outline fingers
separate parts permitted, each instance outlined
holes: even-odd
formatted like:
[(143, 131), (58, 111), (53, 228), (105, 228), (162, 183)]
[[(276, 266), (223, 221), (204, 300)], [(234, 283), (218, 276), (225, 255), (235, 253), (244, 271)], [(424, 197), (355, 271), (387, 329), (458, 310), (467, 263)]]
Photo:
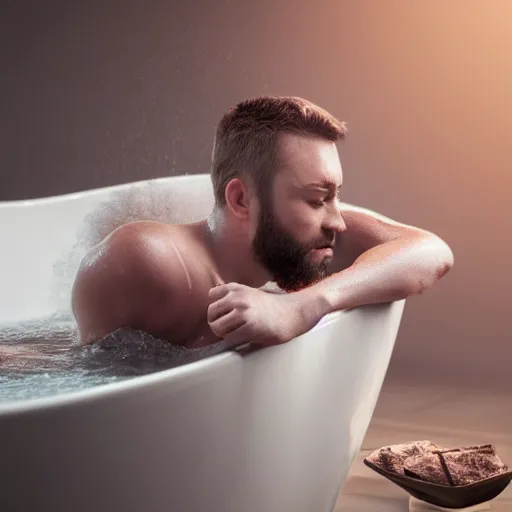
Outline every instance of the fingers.
[(222, 284), (224, 285), (217, 285), (209, 290), (209, 299), (213, 301), (218, 300), (225, 296), (230, 291), (227, 286), (228, 285)]
[(210, 303), (207, 310), (207, 321), (212, 322), (236, 308), (243, 308), (244, 304), (243, 297), (239, 293), (235, 293), (241, 286), (237, 283), (227, 283), (229, 284), (218, 285), (215, 287), (210, 289), (209, 294)]
[(233, 348), (253, 341), (250, 333), (251, 331), (250, 327), (248, 323), (244, 322), (241, 326), (233, 330), (224, 336), (224, 341), (226, 341), (229, 346)]
[(229, 342), (236, 344), (240, 336), (243, 336), (244, 332), (239, 330), (246, 324), (246, 319), (243, 311), (246, 309), (240, 295), (235, 293), (229, 294), (238, 290), (243, 287), (237, 283), (228, 283), (226, 284), (218, 285), (210, 289), (209, 296), (211, 302), (207, 311), (207, 320), (213, 332), (218, 336), (225, 339), (229, 336)]
[(234, 332), (245, 324), (245, 321), (236, 310), (232, 310), (232, 311), (209, 323), (211, 329), (218, 337), (225, 338), (229, 335), (232, 335)]
[(217, 285), (209, 290), (209, 296), (210, 300), (217, 300), (227, 295), (231, 291), (235, 291), (243, 286), (237, 283), (233, 282), (231, 283)]
[(252, 349), (256, 347), (264, 347), (269, 346), (276, 345), (275, 341), (271, 339), (261, 338), (255, 337), (249, 324), (245, 323), (242, 326), (226, 335), (224, 339), (229, 345), (231, 347), (235, 347), (249, 343)]
[(234, 306), (231, 301), (219, 299), (209, 305), (207, 311), (207, 321), (210, 323), (215, 321), (222, 316), (227, 315), (230, 311), (234, 310)]

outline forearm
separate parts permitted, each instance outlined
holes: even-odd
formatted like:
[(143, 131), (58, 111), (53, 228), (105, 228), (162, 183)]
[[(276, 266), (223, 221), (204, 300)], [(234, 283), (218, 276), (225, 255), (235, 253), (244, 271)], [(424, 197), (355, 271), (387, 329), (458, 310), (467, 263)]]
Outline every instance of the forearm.
[(321, 317), (333, 311), (352, 308), (367, 304), (391, 302), (404, 299), (430, 288), (449, 271), (453, 264), (453, 254), (445, 242), (433, 235), (400, 238), (381, 244), (366, 251), (348, 268), (329, 277), (304, 290), (303, 290), (315, 315)]

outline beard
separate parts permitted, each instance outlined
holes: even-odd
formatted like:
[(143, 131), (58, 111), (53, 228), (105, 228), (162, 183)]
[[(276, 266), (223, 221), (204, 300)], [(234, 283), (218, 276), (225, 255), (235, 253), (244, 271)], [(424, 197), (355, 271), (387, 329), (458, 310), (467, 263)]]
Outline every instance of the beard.
[(329, 266), (331, 258), (326, 257), (319, 263), (314, 263), (308, 260), (308, 255), (311, 250), (328, 246), (333, 247), (335, 237), (333, 232), (329, 238), (328, 234), (320, 240), (317, 240), (306, 245), (299, 242), (282, 226), (276, 218), (272, 207), (262, 202), (259, 217), (258, 225), (252, 245), (253, 251), (257, 259), (272, 275), (277, 285), (285, 291), (295, 291), (308, 286), (326, 277), (329, 273)]

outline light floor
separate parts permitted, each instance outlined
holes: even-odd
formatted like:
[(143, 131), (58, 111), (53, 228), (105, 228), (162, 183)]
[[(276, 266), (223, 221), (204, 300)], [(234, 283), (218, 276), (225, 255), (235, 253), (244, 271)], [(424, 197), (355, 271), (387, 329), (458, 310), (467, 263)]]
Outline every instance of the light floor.
[[(453, 447), (489, 443), (494, 444), (498, 454), (508, 467), (512, 467), (512, 384), (508, 384), (506, 389), (482, 389), (475, 383), (470, 387), (453, 384), (436, 384), (434, 375), (429, 383), (421, 382), (411, 383), (410, 379), (385, 381), (372, 421), (365, 438), (361, 452), (355, 461), (336, 504), (335, 512), (394, 512), (407, 511), (409, 507), (409, 495), (397, 486), (365, 466), (362, 461), (363, 457), (375, 449), (388, 445), (425, 439), (446, 447)], [(512, 483), (501, 495), (490, 502), (492, 512), (512, 512)]]

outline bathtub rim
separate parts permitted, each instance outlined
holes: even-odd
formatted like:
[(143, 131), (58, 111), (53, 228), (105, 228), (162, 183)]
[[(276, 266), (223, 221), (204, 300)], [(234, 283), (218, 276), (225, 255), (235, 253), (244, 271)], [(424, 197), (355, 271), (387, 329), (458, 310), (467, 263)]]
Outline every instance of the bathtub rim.
[[(235, 350), (229, 349), (218, 354), (196, 361), (165, 370), (159, 370), (149, 374), (132, 377), (116, 382), (109, 382), (81, 390), (72, 390), (52, 396), (38, 397), (0, 403), (0, 420), (10, 415), (25, 414), (67, 406), (74, 406), (86, 403), (90, 400), (101, 400), (132, 392), (134, 388), (149, 386), (162, 381), (173, 382), (179, 382), (195, 372), (207, 372), (214, 369), (220, 365), (236, 363), (236, 358), (249, 357), (253, 354), (242, 356)], [(135, 187), (168, 183), (169, 181), (187, 183), (194, 182), (203, 183), (210, 173), (186, 173), (181, 175), (168, 175), (107, 186), (101, 186), (80, 191), (35, 198), (0, 201), (0, 210), (21, 209), (36, 206), (48, 206), (89, 197), (97, 197), (128, 190)], [(288, 343), (308, 335), (339, 319), (345, 314), (354, 310), (378, 307), (391, 307), (395, 304), (406, 302), (402, 300), (383, 304), (370, 304), (347, 310), (336, 311), (324, 316), (311, 330), (292, 340)], [(25, 318), (23, 321), (40, 320), (39, 317)], [(402, 316), (404, 304), (396, 307), (401, 309), (400, 316)], [(42, 318), (48, 318), (45, 314)]]
[[(196, 361), (165, 370), (159, 370), (149, 374), (132, 377), (121, 381), (101, 384), (87, 389), (70, 391), (51, 396), (31, 398), (10, 402), (0, 403), (0, 422), (3, 417), (45, 411), (52, 409), (78, 405), (95, 400), (102, 400), (129, 393), (136, 389), (147, 387), (162, 381), (166, 381), (171, 384), (185, 379), (196, 372), (207, 372), (221, 365), (231, 364), (243, 357), (251, 357), (252, 353), (243, 356), (233, 349), (227, 349), (227, 351)], [(268, 347), (263, 350), (269, 350), (286, 345), (311, 334), (342, 318), (347, 313), (362, 309), (379, 309), (385, 307), (401, 309), (400, 315), (403, 314), (405, 300), (388, 303), (364, 305), (354, 309), (336, 311), (326, 315), (310, 330), (284, 344)], [(259, 353), (259, 348), (253, 353)]]
[(23, 199), (6, 200), (0, 201), (0, 209), (14, 208), (19, 207), (24, 207), (49, 204), (59, 202), (64, 202), (80, 198), (87, 196), (91, 197), (97, 195), (127, 190), (134, 187), (138, 187), (147, 184), (151, 184), (166, 183), (170, 180), (177, 181), (203, 180), (210, 174), (204, 173), (187, 174), (172, 176), (163, 176), (111, 185), (101, 187), (101, 186), (79, 191), (33, 198)]

